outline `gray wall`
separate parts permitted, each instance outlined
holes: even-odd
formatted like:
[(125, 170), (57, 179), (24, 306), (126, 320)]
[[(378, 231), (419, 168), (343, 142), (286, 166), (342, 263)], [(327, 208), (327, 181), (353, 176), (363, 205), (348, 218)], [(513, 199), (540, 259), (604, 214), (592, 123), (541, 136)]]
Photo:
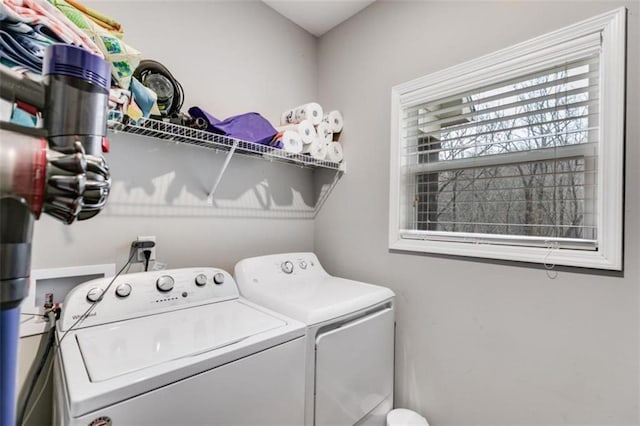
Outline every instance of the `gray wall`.
[[(638, 425), (638, 302), (640, 234), (640, 194), (635, 183), (640, 180), (639, 113), (639, 2), (419, 2), (377, 2), (319, 40), (319, 99), (322, 104), (340, 109), (345, 117), (344, 146), (349, 168), (316, 219), (314, 247), (324, 265), (334, 274), (389, 286), (397, 293), (396, 403), (422, 412), (433, 425)], [(617, 276), (567, 268), (549, 274), (539, 266), (388, 252), (390, 96), (391, 86), (434, 72), (621, 6), (629, 7), (628, 92), (625, 247), (624, 274)]]
[[(463, 425), (638, 424), (638, 292), (640, 249), (640, 195), (633, 184), (626, 185), (625, 274), (614, 276), (569, 269), (558, 270), (554, 280), (540, 267), (388, 252), (387, 245), (389, 170), (389, 94), (393, 85), (467, 60), (622, 5), (618, 2), (538, 2), (532, 3), (378, 2), (318, 40), (257, 2), (190, 2), (186, 18), (179, 18), (186, 2), (92, 2), (88, 4), (122, 21), (128, 41), (149, 57), (164, 63), (185, 86), (187, 105), (200, 104), (222, 117), (255, 109), (275, 122), (284, 108), (317, 98), (329, 109), (340, 108), (347, 122), (343, 137), (349, 172), (342, 178), (314, 222), (311, 218), (313, 175), (304, 170), (258, 160), (234, 158), (212, 208), (206, 205), (204, 192), (212, 183), (223, 158), (209, 151), (121, 135), (111, 136), (113, 152), (108, 158), (114, 174), (114, 190), (107, 210), (91, 221), (65, 227), (46, 217), (36, 223), (33, 268), (116, 262), (118, 267), (126, 261), (129, 242), (138, 235), (157, 235), (158, 257), (170, 266), (217, 265), (230, 269), (240, 257), (282, 251), (315, 249), (330, 273), (390, 286), (398, 295), (397, 404), (422, 411), (433, 425)], [(638, 6), (637, 1), (629, 6), (629, 75), (626, 179), (630, 183), (640, 180), (638, 138)], [(20, 357), (22, 379), (37, 347), (37, 338), (23, 339)], [(47, 424), (47, 406), (36, 412), (31, 424)]]
[[(107, 208), (92, 220), (65, 226), (46, 216), (36, 223), (32, 267), (37, 268), (116, 262), (118, 268), (127, 260), (129, 244), (139, 235), (155, 235), (157, 239), (157, 257), (169, 267), (215, 265), (231, 270), (239, 258), (275, 251), (310, 250), (313, 246), (313, 173), (296, 167), (238, 156), (233, 157), (211, 207), (205, 201), (225, 156), (202, 148), (120, 134), (110, 134), (112, 152), (106, 156), (112, 171), (113, 189)], [(88, 5), (120, 21), (125, 29), (125, 41), (143, 53), (143, 59), (154, 59), (166, 66), (183, 86), (185, 93), (184, 112), (192, 105), (199, 105), (220, 118), (256, 110), (275, 124), (279, 121), (280, 113), (289, 107), (313, 100), (317, 93), (316, 39), (260, 2), (153, 2), (147, 1), (127, 2), (89, 1)]]
[[(113, 189), (107, 209), (91, 220), (66, 226), (46, 216), (36, 222), (32, 265), (34, 269), (92, 264), (115, 263), (117, 271), (128, 258), (130, 242), (140, 235), (154, 235), (157, 239), (157, 258), (169, 268), (191, 266), (217, 266), (232, 271), (235, 263), (243, 257), (289, 251), (310, 251), (313, 247), (314, 176), (311, 171), (288, 165), (237, 156), (233, 158), (211, 206), (206, 203), (206, 193), (214, 182), (225, 156), (210, 150), (120, 134), (110, 134), (112, 152), (107, 155), (113, 178)], [(125, 30), (125, 41), (142, 52), (145, 59), (154, 59), (166, 66), (183, 86), (186, 96), (183, 110), (194, 105), (201, 106), (220, 118), (255, 110), (276, 124), (285, 109), (314, 100), (317, 95), (316, 39), (260, 2), (217, 1), (213, 2), (132, 2), (90, 1), (85, 3), (121, 22)], [(20, 347), (20, 382), (24, 381), (35, 356), (40, 337), (23, 338)], [(34, 412), (29, 424), (48, 424), (50, 406), (45, 403)], [(132, 267), (132, 271), (141, 270), (139, 264)], [(42, 400), (46, 401), (51, 393), (45, 393)]]

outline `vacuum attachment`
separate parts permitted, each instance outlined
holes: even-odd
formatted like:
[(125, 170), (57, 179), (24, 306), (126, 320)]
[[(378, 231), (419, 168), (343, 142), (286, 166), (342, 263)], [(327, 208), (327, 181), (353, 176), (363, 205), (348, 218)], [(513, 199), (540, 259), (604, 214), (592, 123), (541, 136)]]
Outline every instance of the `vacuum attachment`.
[(161, 118), (171, 117), (179, 113), (183, 105), (184, 95), (182, 86), (173, 76), (168, 69), (158, 62), (151, 60), (142, 60), (134, 72), (133, 76), (157, 95), (157, 101), (158, 107), (161, 113)]

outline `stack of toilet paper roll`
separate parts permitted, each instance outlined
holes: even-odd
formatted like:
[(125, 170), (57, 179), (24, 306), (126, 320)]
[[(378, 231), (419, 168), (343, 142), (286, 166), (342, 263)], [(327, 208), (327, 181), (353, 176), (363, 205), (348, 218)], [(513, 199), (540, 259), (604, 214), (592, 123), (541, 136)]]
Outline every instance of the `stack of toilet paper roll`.
[(312, 102), (285, 111), (281, 116), (281, 125), (294, 124), (299, 123), (304, 120), (310, 120), (314, 126), (319, 124), (323, 119), (323, 110), (320, 104)]
[(303, 143), (301, 135), (297, 131), (293, 130), (285, 130), (283, 131), (279, 131), (274, 140), (271, 144), (273, 146), (277, 146), (281, 145), (281, 149), (287, 152), (294, 154), (298, 154), (302, 152), (303, 148)]
[[(285, 111), (281, 116), (281, 126), (276, 128), (280, 132), (296, 132), (300, 135), (301, 147), (301, 152), (310, 155), (313, 159), (339, 163), (343, 160), (343, 152), (339, 137), (343, 127), (343, 119), (341, 114), (338, 110), (331, 111), (325, 114), (320, 104), (312, 102)], [(286, 150), (286, 144), (283, 140), (284, 149)]]
[[(326, 123), (335, 136), (339, 136), (342, 130), (343, 126), (343, 119), (341, 114), (338, 110), (333, 110), (323, 115), (323, 119), (322, 122)], [(338, 140), (335, 137), (334, 140)]]
[(306, 145), (311, 143), (316, 137), (316, 130), (314, 126), (310, 120), (303, 120), (298, 123), (282, 125), (275, 128), (279, 132), (293, 132), (297, 133), (300, 137), (302, 143)]

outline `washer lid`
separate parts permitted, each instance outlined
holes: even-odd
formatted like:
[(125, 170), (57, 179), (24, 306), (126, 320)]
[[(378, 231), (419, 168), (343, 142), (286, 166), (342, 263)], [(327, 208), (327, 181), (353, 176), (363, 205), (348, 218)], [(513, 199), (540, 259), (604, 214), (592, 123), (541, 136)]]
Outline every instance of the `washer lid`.
[(76, 339), (91, 382), (99, 382), (173, 360), (214, 350), (241, 341), (254, 335), (287, 325), (285, 321), (269, 315), (239, 301), (228, 301), (129, 320), (98, 327), (90, 327), (76, 332)]

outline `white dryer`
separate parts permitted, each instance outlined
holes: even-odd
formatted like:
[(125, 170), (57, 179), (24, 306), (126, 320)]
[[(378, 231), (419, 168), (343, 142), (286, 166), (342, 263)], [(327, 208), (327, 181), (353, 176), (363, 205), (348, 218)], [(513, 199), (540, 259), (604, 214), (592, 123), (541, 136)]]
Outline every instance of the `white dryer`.
[(85, 312), (103, 293), (111, 279), (98, 279), (81, 284), (67, 295), (57, 331), (59, 345), (54, 372), (55, 389), (54, 420), (59, 425), (301, 425), (304, 421), (304, 374), (305, 328), (303, 324), (240, 298), (234, 279), (223, 270), (212, 268), (189, 268), (124, 275), (118, 277), (88, 316)]
[(307, 327), (305, 413), (305, 424), (318, 426), (386, 425), (385, 417), (393, 405), (394, 340), (395, 323), (394, 312), (394, 293), (387, 288), (331, 276), (323, 268), (314, 253), (291, 253), (243, 259), (235, 267), (235, 276), (242, 295), (252, 301), (305, 323)]

